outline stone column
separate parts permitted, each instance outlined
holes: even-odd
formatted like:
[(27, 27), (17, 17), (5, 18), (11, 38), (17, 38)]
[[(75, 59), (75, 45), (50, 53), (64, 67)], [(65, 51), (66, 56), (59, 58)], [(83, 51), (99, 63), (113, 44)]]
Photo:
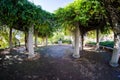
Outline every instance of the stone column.
[(27, 46), (28, 48), (29, 58), (34, 57), (34, 53), (33, 40), (33, 34), (34, 28), (33, 27), (35, 26), (33, 26), (29, 28), (28, 37), (28, 41)]
[(46, 33), (46, 46), (48, 46), (48, 35)]
[(75, 43), (74, 44), (75, 41), (75, 32), (72, 32), (71, 35), (71, 40), (72, 46), (74, 49)]
[(39, 46), (38, 45), (38, 40), (37, 42), (38, 36), (38, 32), (36, 30), (35, 35), (35, 47)]
[(115, 40), (113, 52), (112, 57), (110, 63), (111, 66), (113, 67), (117, 67), (119, 65), (118, 62), (120, 54), (120, 34), (117, 34), (115, 38)]
[(111, 13), (112, 22), (113, 26), (113, 30), (115, 34), (115, 36), (114, 41), (115, 39), (114, 43), (114, 47), (112, 57), (110, 63), (111, 66), (113, 67), (117, 67), (119, 64), (118, 63), (120, 51), (120, 23), (118, 23), (118, 19), (119, 21), (118, 17), (117, 17), (115, 12), (111, 9), (112, 12)]
[(77, 24), (75, 31), (75, 44), (73, 56), (75, 58), (79, 58), (80, 57), (79, 50), (80, 37), (80, 33), (79, 26)]

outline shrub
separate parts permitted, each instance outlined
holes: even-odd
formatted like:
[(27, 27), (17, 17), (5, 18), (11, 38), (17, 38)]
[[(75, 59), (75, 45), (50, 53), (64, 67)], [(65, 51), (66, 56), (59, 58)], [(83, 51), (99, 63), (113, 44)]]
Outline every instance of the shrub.
[[(100, 42), (100, 45), (103, 46), (112, 47), (113, 49), (114, 45), (114, 42), (112, 41), (103, 41), (105, 42)], [(96, 42), (88, 42), (88, 44), (96, 45)]]

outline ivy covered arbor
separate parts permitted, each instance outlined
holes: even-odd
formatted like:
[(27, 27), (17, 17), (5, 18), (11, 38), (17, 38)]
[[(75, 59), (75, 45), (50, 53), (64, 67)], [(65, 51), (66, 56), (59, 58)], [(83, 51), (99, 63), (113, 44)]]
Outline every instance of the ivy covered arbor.
[[(56, 27), (55, 24), (55, 15), (51, 13), (44, 10), (41, 12), (42, 16), (42, 23), (41, 23), (37, 25), (36, 24), (35, 31), (35, 45), (37, 48), (37, 37), (39, 37), (43, 39), (43, 41), (42, 42), (46, 44), (42, 44), (47, 46), (48, 44), (48, 38), (52, 36), (53, 36), (53, 32), (57, 29), (54, 28)], [(46, 40), (45, 41), (45, 39), (46, 39)]]
[[(16, 2), (18, 1), (6, 0), (1, 0), (0, 3), (1, 7), (0, 8), (0, 19), (1, 25), (6, 25), (9, 26), (10, 29), (9, 34), (9, 47), (11, 50), (12, 46), (12, 28), (14, 25), (14, 23), (17, 19), (17, 15), (16, 17), (17, 12), (17, 8), (16, 7), (15, 9), (16, 5), (14, 7), (15, 2)], [(6, 6), (6, 4), (7, 4), (7, 5)], [(3, 26), (3, 27), (4, 27), (5, 26)]]
[[(25, 40), (26, 46), (28, 50), (29, 56), (30, 57), (34, 57), (33, 39), (34, 29), (40, 32), (39, 29), (40, 31), (39, 27), (42, 27), (38, 25), (42, 25), (40, 24), (44, 23), (45, 20), (49, 18), (46, 17), (48, 14), (45, 16), (44, 17), (45, 12), (46, 11), (42, 10), (40, 6), (37, 6), (32, 3), (31, 3), (26, 0), (16, 0), (18, 1), (10, 0), (1, 0), (0, 3), (1, 7), (0, 8), (0, 19), (1, 25), (7, 25), (10, 29), (10, 47), (12, 44), (12, 35), (11, 37), (12, 32), (12, 28), (25, 32), (26, 36), (25, 35), (26, 41)], [(10, 48), (12, 48), (11, 46)]]
[(100, 3), (101, 1), (101, 3), (105, 8), (107, 12), (107, 17), (110, 24), (112, 28), (114, 33), (115, 33), (115, 40), (113, 53), (110, 63), (110, 65), (114, 67), (118, 66), (119, 55), (120, 51), (120, 1), (118, 0), (99, 0)]
[[(111, 61), (110, 60), (110, 65), (114, 66), (118, 66), (118, 62), (120, 50), (119, 47), (120, 49), (120, 35), (119, 37), (120, 31), (120, 1), (118, 0), (93, 0), (95, 1), (89, 0), (90, 1), (86, 0), (75, 0), (75, 1), (64, 8), (60, 8), (56, 13), (57, 14), (59, 19), (62, 24), (66, 24), (73, 25), (72, 28), (73, 26), (75, 27), (70, 29), (74, 29), (77, 28), (76, 23), (78, 23), (80, 32), (81, 35), (88, 31), (96, 29), (101, 29), (101, 30), (106, 28), (106, 26), (104, 25), (110, 24), (110, 25), (112, 28), (115, 34), (115, 42), (113, 54)], [(77, 52), (74, 51), (79, 58), (79, 52), (78, 48), (76, 48), (75, 48)], [(73, 31), (76, 32), (77, 35), (77, 31)], [(75, 44), (77, 46), (75, 47), (79, 46)], [(80, 37), (75, 37), (78, 38)], [(78, 33), (79, 35), (79, 32)]]
[[(56, 16), (58, 17), (58, 21), (62, 24), (61, 25), (65, 27), (67, 24), (68, 29), (72, 29), (70, 30), (73, 31), (75, 36), (75, 45), (73, 57), (78, 58), (80, 57), (79, 53), (79, 45), (80, 41), (79, 39), (84, 37), (81, 37), (88, 31), (96, 29), (99, 27), (101, 28), (105, 28), (104, 27), (106, 24), (104, 17), (105, 19), (105, 11), (103, 7), (101, 6), (100, 2), (99, 2), (96, 0), (75, 0), (74, 2), (68, 5), (64, 8), (61, 8), (56, 11)], [(80, 45), (81, 48), (83, 46), (81, 45)], [(102, 26), (101, 24), (102, 22)], [(84, 39), (80, 39), (82, 40)]]
[[(104, 29), (108, 22), (113, 29), (114, 32), (116, 36), (114, 37), (116, 38), (115, 45), (112, 58), (110, 64), (113, 66), (118, 66), (117, 61), (118, 63), (119, 56), (120, 50), (119, 52), (120, 44), (120, 1), (118, 0), (74, 0), (74, 2), (67, 5), (66, 7), (58, 9), (55, 13), (55, 14), (58, 19), (58, 24), (59, 24), (70, 30), (70, 31), (74, 33), (75, 41), (75, 45), (73, 57), (78, 58), (80, 57), (79, 52), (79, 45), (80, 45), (80, 48), (82, 48), (83, 40), (83, 35), (87, 32), (91, 30), (100, 29)], [(26, 44), (28, 51), (30, 54), (30, 56), (34, 55), (33, 42), (33, 35), (35, 32), (35, 36), (40, 35), (38, 36), (46, 37), (46, 43), (47, 41), (47, 36), (51, 36), (54, 30), (53, 26), (57, 25), (54, 22), (54, 18), (53, 14), (50, 13), (43, 10), (42, 10), (40, 6), (37, 6), (32, 3), (31, 3), (26, 0), (16, 0), (18, 1), (12, 0), (0, 0), (0, 6), (1, 4), (0, 11), (0, 24), (6, 26), (6, 25), (10, 28), (9, 37), (10, 35), (9, 40), (10, 48), (12, 48), (12, 28), (25, 32), (26, 36)], [(82, 44), (79, 44), (77, 43), (80, 43), (80, 39)], [(35, 41), (36, 45), (37, 44), (36, 42), (37, 38)]]

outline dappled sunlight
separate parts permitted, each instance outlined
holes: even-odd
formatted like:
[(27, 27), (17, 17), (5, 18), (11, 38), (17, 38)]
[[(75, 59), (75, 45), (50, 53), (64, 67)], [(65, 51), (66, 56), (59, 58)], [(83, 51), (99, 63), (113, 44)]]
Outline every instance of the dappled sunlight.
[(16, 47), (12, 49), (15, 50), (19, 53), (25, 53), (26, 49), (25, 47)]
[(0, 0), (0, 80), (120, 80), (120, 69), (119, 65), (120, 63), (120, 1), (118, 0), (63, 0), (59, 1), (55, 0), (26, 0)]
[(9, 54), (10, 52), (10, 50), (8, 49), (6, 49), (2, 51), (1, 50), (0, 54)]
[(91, 51), (95, 51), (95, 47), (90, 47), (86, 46), (85, 45), (84, 50)]
[[(0, 64), (2, 67), (0, 68), (2, 68), (6, 67), (10, 65), (19, 64), (20, 63), (21, 64), (24, 60), (25, 62), (25, 60), (28, 56), (28, 55), (18, 52), (17, 49), (13, 48), (15, 49), (11, 50), (6, 49), (2, 51), (1, 50), (0, 58), (1, 64)], [(7, 51), (7, 55), (6, 53)]]
[[(14, 79), (21, 80), (38, 79), (45, 80), (43, 79), (53, 80), (60, 79), (58, 80), (67, 79), (75, 80), (84, 79), (89, 79), (96, 80), (96, 79), (100, 80), (104, 78), (107, 79), (114, 78), (110, 76), (113, 74), (113, 70), (109, 67), (107, 63), (108, 63), (109, 59), (107, 59), (105, 54), (109, 54), (107, 53), (97, 53), (94, 51), (87, 51), (90, 49), (94, 49), (90, 47), (87, 47), (87, 49), (83, 51), (80, 51), (81, 57), (77, 59), (72, 58), (73, 50), (72, 46), (70, 45), (50, 45), (46, 47), (45, 46), (39, 47), (36, 50), (36, 52), (40, 54), (40, 59), (34, 60), (26, 60), (27, 55), (20, 53), (19, 54), (15, 48), (16, 51), (10, 52), (13, 54), (9, 55), (11, 54), (4, 55), (4, 59), (0, 68), (1, 73), (6, 75), (3, 76), (9, 77), (11, 79), (16, 78)], [(11, 74), (6, 74), (7, 71), (8, 73), (12, 72), (11, 77), (8, 76)], [(1, 77), (4, 79), (5, 79), (5, 77)], [(113, 77), (115, 78), (117, 77)], [(18, 77), (19, 76), (21, 77)]]

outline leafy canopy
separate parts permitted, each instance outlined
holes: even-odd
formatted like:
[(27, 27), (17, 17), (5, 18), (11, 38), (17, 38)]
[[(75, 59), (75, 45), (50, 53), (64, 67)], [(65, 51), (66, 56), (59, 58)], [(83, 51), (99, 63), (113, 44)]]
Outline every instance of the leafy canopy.
[[(78, 27), (89, 27), (89, 22), (101, 21), (100, 20), (104, 15), (105, 17), (105, 11), (103, 7), (101, 5), (99, 1), (95, 0), (74, 0), (74, 2), (69, 4), (65, 7), (63, 8), (59, 8), (59, 9), (55, 11), (56, 17), (57, 15), (58, 20), (61, 24), (62, 26), (67, 27), (65, 26), (70, 27), (71, 27), (73, 28), (68, 28), (70, 29), (74, 29), (73, 27), (76, 27), (75, 24), (78, 23), (80, 24), (78, 25), (82, 25)], [(91, 21), (92, 18), (94, 21)]]

